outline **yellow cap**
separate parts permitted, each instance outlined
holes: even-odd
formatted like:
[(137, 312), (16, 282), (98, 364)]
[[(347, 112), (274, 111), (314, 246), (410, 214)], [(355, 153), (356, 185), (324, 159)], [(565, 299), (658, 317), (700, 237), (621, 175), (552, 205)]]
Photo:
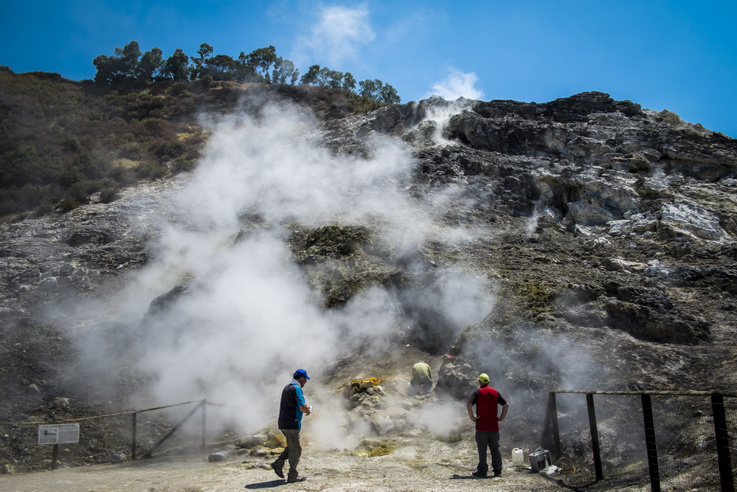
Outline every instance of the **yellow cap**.
[(479, 374), (478, 381), (484, 383), (489, 383), (489, 376), (485, 373)]

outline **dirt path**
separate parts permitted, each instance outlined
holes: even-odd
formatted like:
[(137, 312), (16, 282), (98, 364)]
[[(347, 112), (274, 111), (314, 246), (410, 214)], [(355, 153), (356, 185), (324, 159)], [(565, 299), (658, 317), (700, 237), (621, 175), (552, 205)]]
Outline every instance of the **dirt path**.
[[(410, 446), (404, 447), (389, 455), (371, 458), (356, 456), (337, 451), (316, 453), (306, 449), (300, 469), (308, 477), (307, 481), (297, 484), (287, 484), (276, 476), (268, 466), (271, 459), (246, 456), (235, 457), (232, 461), (209, 463), (201, 457), (181, 458), (176, 461), (157, 459), (128, 463), (59, 469), (35, 473), (0, 476), (0, 490), (31, 492), (52, 490), (58, 492), (103, 491), (192, 492), (273, 489), (287, 491), (299, 490), (316, 491), (461, 491), (472, 490), (537, 491), (567, 490), (555, 481), (523, 469), (516, 469), (508, 462), (501, 478), (478, 479), (471, 476), (474, 457), (471, 453), (436, 442), (435, 448), (426, 450)], [(434, 456), (445, 451), (452, 453), (438, 462), (425, 461), (422, 456)]]

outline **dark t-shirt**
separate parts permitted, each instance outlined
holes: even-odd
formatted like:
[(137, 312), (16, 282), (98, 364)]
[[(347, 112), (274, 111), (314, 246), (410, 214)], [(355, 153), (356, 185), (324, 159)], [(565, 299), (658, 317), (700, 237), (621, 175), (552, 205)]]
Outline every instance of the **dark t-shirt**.
[(475, 390), (467, 402), (476, 405), (476, 413), (479, 418), (476, 422), (476, 426), (477, 430), (485, 432), (499, 432), (498, 417), (498, 405), (504, 405), (508, 403), (495, 389), (489, 386), (485, 386)]
[(281, 398), (278, 425), (278, 429), (300, 429), (303, 413), (299, 407), (305, 405), (305, 401), (302, 390), (298, 382), (294, 380), (291, 383), (284, 387)]

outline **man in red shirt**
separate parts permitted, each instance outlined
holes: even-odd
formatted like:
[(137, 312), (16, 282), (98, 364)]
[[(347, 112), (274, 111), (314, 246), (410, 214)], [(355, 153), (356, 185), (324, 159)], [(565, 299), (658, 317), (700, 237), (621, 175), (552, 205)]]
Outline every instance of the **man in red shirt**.
[[(489, 378), (487, 374), (483, 373), (478, 376), (479, 387), (472, 394), (467, 403), (467, 410), (470, 419), (476, 423), (476, 431), (475, 436), (479, 458), (477, 470), (471, 474), (478, 477), (487, 477), (488, 472), (487, 455), (487, 447), (491, 450), (492, 466), (495, 476), (501, 476), (502, 470), (502, 460), (499, 439), (499, 422), (503, 421), (506, 416), (509, 405), (505, 399), (499, 394), (497, 390), (489, 386)], [(498, 405), (502, 405), (502, 414), (498, 416)], [(476, 408), (476, 414), (474, 417), (473, 408), (474, 404)]]

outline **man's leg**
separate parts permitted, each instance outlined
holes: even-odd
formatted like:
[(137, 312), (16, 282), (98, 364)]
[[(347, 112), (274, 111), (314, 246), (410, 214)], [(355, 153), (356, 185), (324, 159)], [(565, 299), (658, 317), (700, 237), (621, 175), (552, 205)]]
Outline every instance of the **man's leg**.
[(477, 430), (475, 435), (479, 459), (476, 472), (475, 471), (474, 475), (479, 476), (487, 476), (488, 471), (487, 454), (487, 448), (489, 444), (488, 437), (488, 432), (479, 431)]
[(287, 457), (289, 462), (290, 467), (287, 478), (289, 480), (295, 480), (298, 476), (297, 468), (301, 455), (302, 450), (300, 442), (300, 429), (285, 429), (283, 431), (286, 437), (287, 443), (287, 447), (284, 452), (287, 453)]
[[(278, 457), (271, 465), (272, 468), (279, 477), (284, 478), (283, 469), (285, 463), (288, 458), (289, 450), (289, 446), (287, 445), (282, 452)], [(287, 439), (288, 440), (287, 434), (284, 429), (280, 429)]]
[(502, 457), (500, 447), (500, 439), (499, 432), (491, 432), (489, 438), (489, 445), (491, 452), (492, 467), (495, 475), (497, 476), (501, 475), (502, 471)]

